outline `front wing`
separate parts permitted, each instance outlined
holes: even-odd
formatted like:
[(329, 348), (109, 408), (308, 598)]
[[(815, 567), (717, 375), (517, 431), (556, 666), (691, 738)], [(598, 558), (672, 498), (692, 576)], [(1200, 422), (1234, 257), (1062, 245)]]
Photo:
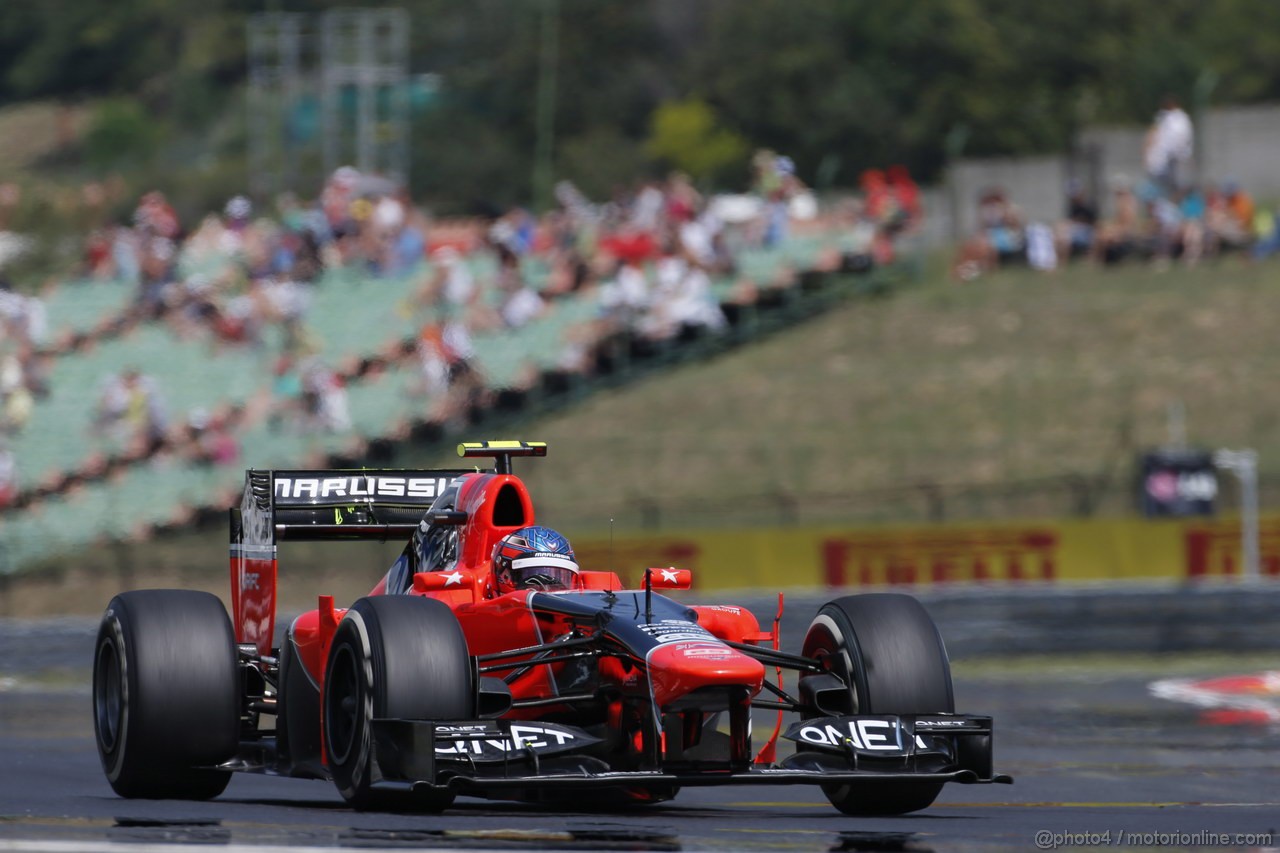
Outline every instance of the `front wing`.
[(992, 771), (990, 717), (933, 714), (912, 716), (868, 715), (812, 719), (794, 723), (783, 736), (797, 744), (795, 753), (775, 764), (737, 764), (724, 760), (674, 760), (652, 768), (618, 770), (592, 752), (600, 740), (584, 730), (562, 724), (510, 721), (424, 721), (385, 719), (374, 720), (373, 729), (379, 774), (383, 780), (458, 792), (540, 788), (592, 788), (602, 786), (699, 786), (752, 784), (814, 784), (904, 782), (1011, 783), (1012, 778)]

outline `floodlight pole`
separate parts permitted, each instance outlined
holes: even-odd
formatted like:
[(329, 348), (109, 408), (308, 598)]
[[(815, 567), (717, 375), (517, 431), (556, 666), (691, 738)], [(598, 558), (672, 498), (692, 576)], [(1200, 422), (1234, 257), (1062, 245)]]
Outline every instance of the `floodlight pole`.
[(1248, 583), (1257, 583), (1260, 578), (1259, 538), (1258, 529), (1257, 452), (1251, 448), (1238, 451), (1223, 449), (1214, 453), (1214, 464), (1219, 468), (1231, 471), (1237, 477), (1240, 487), (1241, 519), (1241, 546), (1243, 561), (1243, 579)]
[[(382, 175), (398, 183), (406, 183), (409, 169), (408, 126), (409, 13), (404, 8), (334, 8), (321, 14), (321, 112), (323, 132), (323, 159), (326, 176), (342, 165), (354, 165), (362, 172)], [(354, 96), (354, 117), (344, 114), (345, 94)], [(380, 93), (386, 95), (386, 103), (381, 103)]]
[(305, 84), (303, 65), (304, 45), (308, 39), (306, 15), (272, 11), (250, 14), (246, 25), (247, 39), (248, 83), (246, 97), (248, 109), (248, 147), (250, 191), (261, 200), (283, 189), (295, 189), (299, 159), (299, 142), (291, 136), (289, 126), (291, 113), (296, 109)]

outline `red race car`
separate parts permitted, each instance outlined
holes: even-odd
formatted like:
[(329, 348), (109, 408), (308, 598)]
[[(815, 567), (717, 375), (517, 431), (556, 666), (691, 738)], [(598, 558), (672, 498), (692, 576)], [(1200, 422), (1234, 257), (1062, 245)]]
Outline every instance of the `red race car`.
[[(580, 567), (564, 537), (536, 523), (531, 495), (510, 469), (513, 456), (546, 456), (544, 443), (502, 441), (462, 444), (460, 456), (494, 458), (491, 470), (247, 471), (241, 506), (231, 509), (231, 619), (217, 596), (191, 590), (142, 590), (118, 594), (104, 613), (95, 651), (93, 694), (96, 741), (109, 783), (121, 797), (211, 798), (223, 791), (233, 770), (330, 779), (355, 808), (376, 808), (408, 790), (422, 810), (444, 810), (458, 794), (524, 800), (605, 796), (639, 803), (669, 799), (684, 785), (819, 784), (832, 804), (848, 814), (899, 814), (930, 806), (945, 782), (1010, 782), (992, 771), (991, 718), (954, 713), (950, 665), (936, 626), (915, 598), (874, 593), (841, 597), (819, 608), (797, 653), (779, 649), (777, 616), (767, 632), (744, 607), (682, 604), (659, 591), (690, 587), (689, 570), (653, 568), (631, 589), (613, 572)], [(369, 595), (340, 610), (328, 595), (291, 623), (279, 648), (274, 647), (277, 542), (382, 538), (407, 535), (405, 551)], [(763, 746), (752, 745), (751, 709), (777, 710), (778, 722)], [(795, 750), (779, 761), (778, 736), (793, 742)], [(782, 671), (798, 674), (791, 692)], [(798, 718), (783, 732), (783, 712)]]

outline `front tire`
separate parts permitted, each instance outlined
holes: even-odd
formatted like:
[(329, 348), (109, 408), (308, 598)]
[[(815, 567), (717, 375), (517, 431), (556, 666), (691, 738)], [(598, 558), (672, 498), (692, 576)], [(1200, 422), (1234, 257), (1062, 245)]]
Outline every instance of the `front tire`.
[(128, 798), (208, 799), (219, 795), (229, 783), (230, 771), (206, 769), (231, 759), (238, 748), (240, 716), (238, 668), (234, 638), (226, 611), (217, 596), (193, 590), (142, 590), (123, 593), (113, 598), (103, 616), (95, 649), (93, 688), (94, 725), (98, 752), (109, 783), (118, 795)]
[[(442, 602), (415, 596), (374, 596), (358, 600), (339, 623), (328, 656), (323, 700), (325, 745), (332, 777), (344, 799), (358, 810), (402, 805), (398, 791), (379, 791), (372, 786), (382, 779), (373, 743), (372, 720), (379, 718), (426, 720), (462, 720), (475, 718), (475, 692), (471, 662), (462, 629), (452, 611)], [(453, 794), (433, 791), (412, 800), (412, 806), (428, 811), (441, 811), (453, 802)]]
[[(934, 621), (916, 599), (902, 594), (865, 594), (842, 597), (824, 605), (809, 627), (802, 649), (804, 656), (826, 661), (830, 670), (850, 685), (845, 713), (907, 715), (954, 711), (953, 690), (948, 656)], [(931, 805), (943, 787), (941, 782), (878, 782), (873, 785), (834, 784), (821, 786), (835, 808), (849, 815), (894, 815), (921, 810)]]

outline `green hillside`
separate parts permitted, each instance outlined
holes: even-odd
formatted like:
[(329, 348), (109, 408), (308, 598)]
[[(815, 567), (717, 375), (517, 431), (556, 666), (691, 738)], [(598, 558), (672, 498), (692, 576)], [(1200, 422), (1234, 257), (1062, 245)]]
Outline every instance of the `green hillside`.
[(1018, 269), (960, 286), (938, 275), (882, 300), (850, 303), (761, 344), (594, 398), (564, 413), (521, 428), (524, 436), (550, 442), (550, 458), (523, 466), (547, 521), (590, 528), (615, 518), (619, 526), (851, 520), (1060, 515), (1082, 511), (1127, 512), (1134, 452), (1166, 441), (1168, 405), (1182, 402), (1190, 443), (1213, 447), (1256, 447), (1264, 472), (1280, 467), (1276, 401), (1280, 399), (1280, 352), (1274, 344), (1275, 306), (1280, 305), (1280, 267), (1230, 258), (1211, 266), (1161, 272), (1139, 267), (1099, 270), (1082, 265), (1053, 276)]

